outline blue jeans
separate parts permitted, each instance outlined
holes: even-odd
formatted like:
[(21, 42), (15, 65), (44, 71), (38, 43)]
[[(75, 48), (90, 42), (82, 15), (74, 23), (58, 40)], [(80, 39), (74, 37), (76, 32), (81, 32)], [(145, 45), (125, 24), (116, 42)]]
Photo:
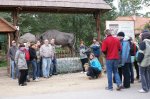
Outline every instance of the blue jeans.
[(106, 67), (107, 71), (106, 69), (107, 73), (108, 85), (109, 90), (110, 89), (113, 89), (112, 78), (112, 74), (114, 74), (115, 79), (117, 86), (121, 85), (121, 82), (118, 72), (117, 68), (118, 70), (118, 60), (106, 60)]
[(43, 76), (45, 77), (49, 77), (51, 64), (51, 58), (47, 58), (43, 57), (42, 61), (43, 59), (42, 63), (43, 61), (43, 69), (42, 67), (43, 71)]
[(57, 61), (55, 57), (52, 61), (52, 74), (56, 74), (57, 72), (57, 66), (56, 68), (57, 64)]
[(41, 61), (38, 61), (37, 64), (37, 77), (42, 77), (42, 66)]
[(19, 77), (19, 71), (17, 67), (18, 66), (14, 66), (16, 65), (14, 60), (10, 60), (11, 68), (11, 78), (14, 79), (15, 79), (15, 74), (16, 72), (16, 77)]
[(134, 74), (133, 67), (132, 63), (129, 63), (130, 76), (130, 82), (133, 83), (134, 83)]
[(32, 76), (34, 77), (32, 77), (34, 81), (37, 77), (37, 64), (36, 60), (33, 60), (31, 61), (32, 65)]
[(142, 88), (142, 89), (147, 92), (150, 91), (150, 66), (146, 67), (142, 67), (140, 66), (141, 82)]

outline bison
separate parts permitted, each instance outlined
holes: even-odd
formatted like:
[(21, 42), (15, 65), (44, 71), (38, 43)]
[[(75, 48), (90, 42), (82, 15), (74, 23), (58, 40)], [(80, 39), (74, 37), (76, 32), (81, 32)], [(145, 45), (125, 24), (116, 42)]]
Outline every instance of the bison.
[(50, 41), (53, 37), (55, 40), (55, 44), (57, 45), (61, 45), (63, 47), (69, 47), (69, 48), (72, 52), (74, 50), (75, 38), (74, 34), (73, 33), (69, 33), (61, 32), (57, 30), (49, 30), (45, 32), (40, 36), (40, 40), (43, 41), (44, 39), (48, 39)]

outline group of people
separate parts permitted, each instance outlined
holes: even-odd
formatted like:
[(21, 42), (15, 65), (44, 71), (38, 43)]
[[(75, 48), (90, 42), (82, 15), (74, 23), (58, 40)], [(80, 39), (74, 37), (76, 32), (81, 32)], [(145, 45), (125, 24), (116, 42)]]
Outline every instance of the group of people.
[(39, 77), (49, 78), (50, 77), (53, 75), (57, 75), (56, 67), (55, 44), (55, 39), (51, 39), (50, 43), (47, 39), (45, 41), (44, 39), (44, 44), (42, 46), (39, 40), (35, 43), (29, 43), (31, 42), (24, 43), (20, 43), (18, 47), (17, 46), (15, 41), (12, 41), (12, 48), (11, 46), (8, 52), (8, 56), (10, 59), (11, 71), (11, 75), (12, 79), (18, 78), (18, 83), (20, 86), (24, 86), (28, 84), (25, 82), (30, 82), (29, 71), (30, 66), (32, 66), (32, 77), (33, 81), (39, 81)]
[(101, 49), (104, 54), (105, 54), (106, 58), (106, 68), (108, 83), (108, 87), (105, 88), (108, 90), (113, 90), (113, 79), (117, 86), (117, 90), (119, 90), (129, 88), (131, 83), (134, 83), (134, 75), (133, 66), (134, 64), (135, 68), (137, 74), (136, 79), (140, 79), (142, 85), (142, 89), (141, 90), (137, 90), (141, 93), (145, 93), (149, 91), (150, 89), (150, 62), (148, 62), (150, 59), (150, 52), (149, 54), (150, 46), (150, 34), (148, 31), (144, 32), (141, 33), (139, 37), (140, 40), (139, 45), (137, 42), (133, 42), (132, 38), (127, 36), (126, 36), (124, 32), (119, 32), (117, 35), (117, 36), (112, 35), (112, 31), (110, 30), (105, 30), (106, 38), (103, 40)]
[(93, 44), (89, 47), (85, 46), (84, 42), (81, 40), (80, 43), (79, 51), (80, 53), (80, 58), (82, 65), (83, 72), (82, 70), (82, 72), (87, 74), (88, 77), (89, 75), (89, 79), (95, 79), (99, 77), (100, 77), (102, 70), (102, 65), (99, 60), (100, 54), (100, 45), (96, 38), (93, 39)]
[[(106, 38), (102, 41), (101, 45), (96, 39), (93, 39), (93, 44), (89, 47), (85, 46), (84, 42), (81, 39), (79, 50), (80, 58), (82, 65), (82, 69), (83, 69), (82, 73), (86, 73), (87, 77), (88, 75), (90, 79), (95, 79), (99, 77), (101, 75), (102, 71), (102, 61), (100, 60), (100, 56), (102, 53), (105, 55), (106, 61), (106, 70), (108, 82), (108, 87), (107, 85), (106, 90), (108, 90), (112, 91), (113, 89), (113, 81), (117, 86), (117, 90), (126, 89), (132, 87), (129, 85), (134, 83), (134, 73), (133, 66), (135, 67), (136, 73), (136, 79), (140, 80), (141, 81), (142, 89), (137, 91), (144, 93), (145, 93), (150, 91), (150, 53), (149, 54), (150, 46), (150, 32), (146, 31), (144, 31), (139, 35), (140, 42), (136, 42), (130, 37), (126, 36), (124, 32), (120, 32), (115, 36), (113, 35), (111, 30), (107, 29), (105, 32)], [(17, 67), (16, 72), (16, 77), (18, 77), (19, 78), (18, 83), (22, 86), (27, 85), (25, 82), (30, 81), (28, 76), (29, 74), (28, 68), (29, 70), (30, 65), (32, 65), (32, 78), (34, 81), (38, 81), (39, 77), (49, 78), (53, 75), (57, 74), (56, 67), (55, 43), (55, 39), (51, 39), (50, 43), (47, 39), (45, 39), (43, 46), (38, 40), (36, 44), (27, 42), (26, 44), (20, 44), (18, 49), (15, 41), (12, 41), (12, 46), (9, 50), (8, 55), (10, 57), (11, 63), (11, 75), (12, 79), (15, 79), (15, 67)]]
[[(134, 79), (135, 81), (134, 75), (134, 71), (133, 67), (135, 67), (136, 73), (136, 78), (140, 83), (141, 81), (142, 88), (138, 91), (141, 93), (145, 93), (150, 91), (150, 52), (149, 54), (150, 48), (150, 32), (148, 31), (143, 31), (139, 36), (139, 42), (137, 41), (133, 41), (133, 39), (125, 34), (124, 32), (120, 32), (116, 35), (113, 35), (112, 31), (108, 29), (104, 31), (106, 36), (101, 45), (100, 44), (96, 39), (93, 39), (93, 44), (89, 47), (85, 46), (83, 41), (80, 42), (80, 57), (83, 69), (83, 73), (84, 71), (90, 79), (93, 78), (98, 78), (102, 71), (102, 65), (100, 59), (100, 55), (103, 53), (105, 55), (106, 61), (106, 70), (108, 82), (108, 87), (107, 85), (106, 90), (108, 90), (112, 91), (113, 89), (113, 83), (116, 83), (117, 87), (117, 90), (126, 89), (131, 87), (130, 84), (134, 84)], [(89, 53), (89, 49), (92, 49), (92, 53), (90, 55)], [(90, 63), (88, 65), (88, 67), (86, 63)]]

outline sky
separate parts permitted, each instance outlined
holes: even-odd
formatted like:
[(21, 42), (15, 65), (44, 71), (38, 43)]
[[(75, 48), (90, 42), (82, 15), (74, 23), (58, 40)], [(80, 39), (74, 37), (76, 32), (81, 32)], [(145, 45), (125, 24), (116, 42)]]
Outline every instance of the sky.
[[(143, 9), (139, 11), (140, 13), (145, 14), (147, 13), (145, 12), (150, 12), (149, 9), (150, 11), (150, 6), (148, 7), (144, 7), (146, 6), (142, 5)], [(119, 0), (114, 0), (114, 3), (113, 3), (116, 8), (118, 8), (118, 4)]]

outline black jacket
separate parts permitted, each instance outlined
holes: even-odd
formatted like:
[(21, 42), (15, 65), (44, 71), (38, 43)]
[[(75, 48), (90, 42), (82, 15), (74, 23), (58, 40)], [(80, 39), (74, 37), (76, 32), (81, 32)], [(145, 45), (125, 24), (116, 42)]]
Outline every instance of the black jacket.
[(29, 48), (30, 57), (30, 61), (35, 60), (33, 59), (37, 60), (36, 50), (32, 48)]

